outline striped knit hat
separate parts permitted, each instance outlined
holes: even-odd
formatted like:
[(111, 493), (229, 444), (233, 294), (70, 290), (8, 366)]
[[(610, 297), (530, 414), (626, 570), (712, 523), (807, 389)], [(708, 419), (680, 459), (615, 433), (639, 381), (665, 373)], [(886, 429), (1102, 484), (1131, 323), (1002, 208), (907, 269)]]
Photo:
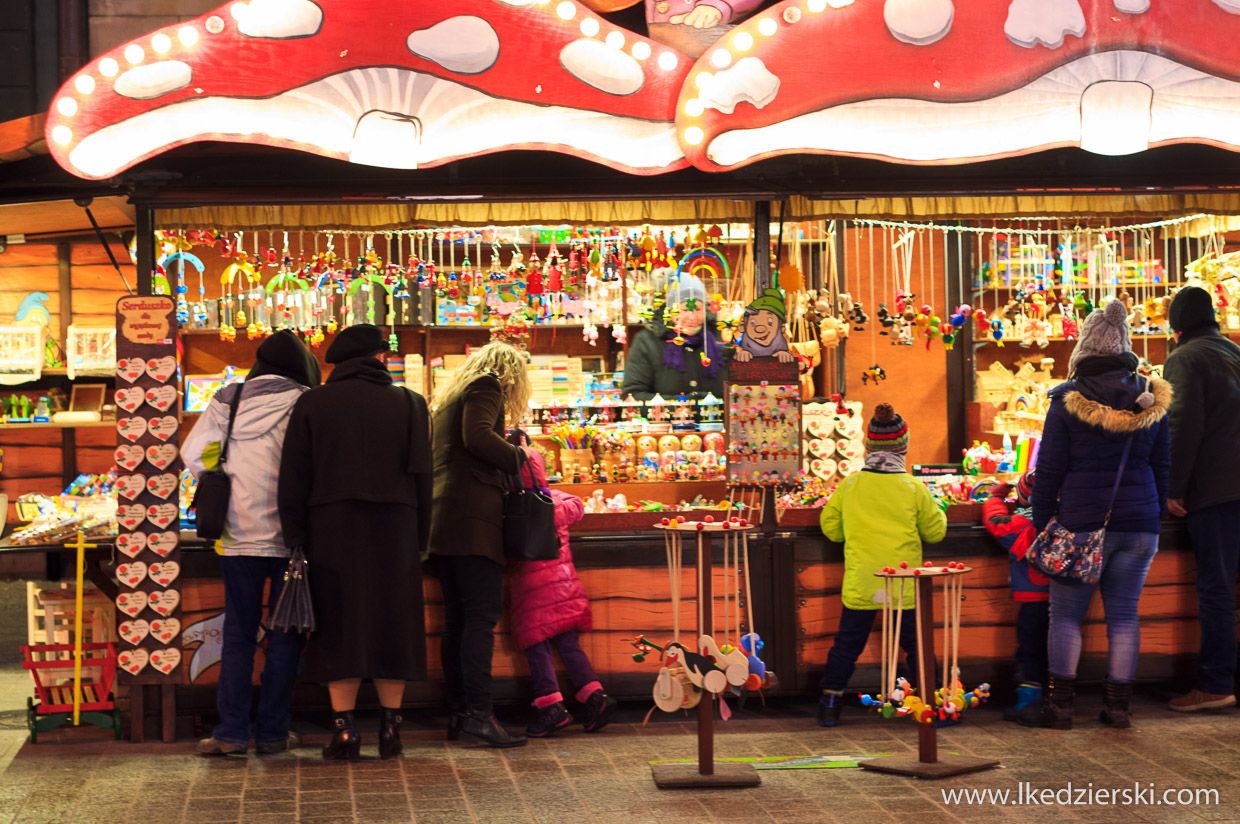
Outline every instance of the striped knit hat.
[(1031, 469), (1024, 473), (1020, 478), (1017, 485), (1017, 499), (1020, 506), (1029, 506), (1035, 480), (1035, 470)]
[(909, 444), (909, 433), (907, 424), (902, 417), (897, 414), (889, 403), (880, 403), (875, 407), (874, 414), (870, 421), (865, 434), (865, 446), (868, 452), (890, 452), (901, 453), (907, 451)]

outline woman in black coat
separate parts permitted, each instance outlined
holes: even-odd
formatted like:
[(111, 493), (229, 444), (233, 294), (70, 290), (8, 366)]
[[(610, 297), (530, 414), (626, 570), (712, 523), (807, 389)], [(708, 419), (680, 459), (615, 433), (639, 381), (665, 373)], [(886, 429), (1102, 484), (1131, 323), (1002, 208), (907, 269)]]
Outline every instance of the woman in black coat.
[(462, 731), (494, 747), (523, 746), (525, 738), (508, 734), (495, 720), (492, 707), (491, 670), (495, 627), (503, 611), (503, 574), (505, 566), (502, 531), (504, 487), (509, 476), (517, 473), (522, 451), (504, 439), (506, 413), (517, 426), (530, 398), (527, 358), (510, 344), (496, 341), (474, 351), (443, 389), (436, 392), (434, 418), (434, 500), (429, 549), (429, 568), (441, 581), (444, 604), (444, 625), (441, 654), (450, 712), (448, 738), (455, 739)]
[(311, 592), (318, 628), (309, 638), (303, 674), (308, 680), (327, 683), (335, 716), (333, 740), (323, 749), (323, 758), (357, 760), (361, 741), (352, 716), (361, 679), (373, 679), (382, 709), (379, 750), (382, 759), (401, 753), (399, 713), (406, 681), (425, 677), (425, 654), (420, 557), (428, 543), (432, 494), (429, 413), (423, 397), (394, 384), (379, 355), (389, 348), (377, 326), (357, 325), (340, 331), (327, 350), (326, 361), (336, 366), (323, 386), (304, 393), (293, 409), (284, 443), (278, 497), (286, 544), (306, 547)]

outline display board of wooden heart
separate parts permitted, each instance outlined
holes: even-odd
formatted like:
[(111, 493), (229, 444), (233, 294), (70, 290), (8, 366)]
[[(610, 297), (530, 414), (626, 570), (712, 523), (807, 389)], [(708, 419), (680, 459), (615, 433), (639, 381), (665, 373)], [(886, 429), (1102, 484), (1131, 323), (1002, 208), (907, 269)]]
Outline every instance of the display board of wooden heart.
[(132, 618), (137, 617), (148, 605), (149, 600), (146, 592), (141, 590), (136, 590), (132, 592), (123, 592), (116, 596), (115, 602), (119, 612), (124, 614)]
[(155, 669), (164, 674), (168, 674), (179, 665), (181, 658), (181, 653), (179, 649), (175, 647), (166, 647), (153, 651), (149, 657), (150, 663)]
[(146, 477), (142, 475), (123, 475), (118, 477), (114, 488), (121, 497), (131, 501), (136, 499), (143, 492), (146, 482)]
[(179, 509), (176, 503), (167, 503), (163, 504), (150, 505), (146, 509), (146, 516), (149, 522), (160, 529), (164, 529), (179, 518)]
[(118, 633), (121, 639), (129, 644), (137, 646), (147, 637), (151, 629), (150, 624), (144, 619), (123, 620), (118, 627)]
[(152, 637), (161, 644), (168, 645), (175, 643), (180, 635), (181, 623), (176, 617), (161, 617), (150, 622), (150, 632)]
[(141, 387), (134, 387), (117, 389), (114, 394), (114, 400), (117, 408), (129, 413), (136, 411), (143, 402), (144, 398), (144, 393)]
[(146, 361), (139, 357), (137, 358), (123, 358), (117, 361), (117, 373), (118, 377), (130, 383), (134, 382), (146, 374)]
[(122, 671), (134, 677), (143, 670), (149, 663), (150, 655), (147, 650), (139, 647), (135, 649), (122, 651), (118, 656), (117, 662)]
[(178, 394), (177, 388), (172, 385), (165, 385), (148, 389), (145, 394), (145, 401), (152, 407), (161, 412), (166, 412), (176, 402)]
[(147, 571), (150, 579), (163, 588), (168, 586), (177, 579), (180, 573), (180, 565), (175, 561), (168, 560), (152, 563)]
[(165, 443), (146, 447), (145, 456), (147, 461), (158, 469), (166, 469), (172, 467), (178, 456), (178, 449), (176, 445)]
[[(128, 650), (119, 674), (121, 684), (181, 682), (181, 623), (177, 614), (180, 607), (181, 564), (179, 558), (180, 480), (178, 400), (181, 389), (178, 378), (176, 303), (173, 297), (128, 295), (116, 303), (117, 386), (112, 395), (118, 409), (116, 460), (119, 471), (115, 487), (118, 499), (116, 548), (122, 561), (114, 570), (121, 592), (116, 596), (118, 636), (136, 649)], [(157, 616), (148, 623), (138, 616), (149, 608)]]
[(116, 541), (116, 548), (123, 554), (130, 558), (135, 558), (148, 546), (148, 537), (146, 533), (138, 531), (136, 532), (123, 532), (118, 535)]
[(180, 602), (180, 592), (175, 589), (168, 589), (164, 590), (157, 590), (149, 594), (148, 601), (148, 606), (155, 612), (164, 617), (171, 615), (176, 609)]
[(179, 541), (178, 533), (171, 531), (162, 532), (152, 533), (146, 536), (146, 544), (148, 549), (162, 558), (166, 558), (171, 552), (177, 548)]
[(125, 586), (132, 588), (136, 587), (146, 578), (148, 570), (147, 565), (141, 561), (132, 561), (118, 565), (116, 571), (116, 575), (118, 582)]
[(114, 459), (118, 467), (122, 469), (132, 470), (137, 468), (142, 461), (144, 454), (141, 446), (124, 444), (117, 447), (114, 453)]
[(859, 470), (864, 464), (864, 432), (861, 403), (838, 402), (805, 404), (803, 412), (804, 433), (809, 438), (802, 464), (803, 471), (828, 484), (838, 483), (842, 478)]
[(148, 492), (162, 499), (168, 499), (177, 489), (179, 482), (178, 476), (170, 473), (157, 474), (146, 477), (146, 488)]
[(167, 382), (170, 377), (176, 372), (176, 359), (174, 355), (169, 355), (164, 357), (148, 359), (145, 365), (146, 374), (159, 384)]

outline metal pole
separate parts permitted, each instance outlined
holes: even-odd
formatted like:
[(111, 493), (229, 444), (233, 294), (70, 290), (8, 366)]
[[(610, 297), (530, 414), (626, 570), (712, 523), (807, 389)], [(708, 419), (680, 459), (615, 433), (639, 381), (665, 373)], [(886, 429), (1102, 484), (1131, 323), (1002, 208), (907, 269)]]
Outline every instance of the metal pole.
[[(697, 560), (699, 580), (698, 595), (701, 619), (698, 635), (713, 635), (712, 543), (709, 533), (699, 530), (697, 537)], [(698, 759), (700, 775), (714, 775), (713, 740), (713, 717), (715, 696), (703, 688), (703, 694), (698, 706)]]

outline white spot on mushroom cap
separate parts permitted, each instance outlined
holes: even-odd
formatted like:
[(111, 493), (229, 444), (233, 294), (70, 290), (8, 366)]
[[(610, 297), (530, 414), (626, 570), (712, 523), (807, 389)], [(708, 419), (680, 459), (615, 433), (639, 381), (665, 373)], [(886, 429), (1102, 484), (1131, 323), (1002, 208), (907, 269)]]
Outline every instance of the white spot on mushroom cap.
[(1086, 31), (1086, 22), (1078, 0), (1011, 0), (1004, 29), (1006, 34), (1017, 45), (1032, 48), (1039, 43), (1053, 49), (1059, 48), (1067, 35), (1083, 37)]
[(243, 34), (250, 37), (274, 39), (293, 39), (313, 36), (318, 33), (323, 21), (323, 11), (318, 4), (309, 0), (251, 0), (238, 23), (238, 30)]
[(1240, 0), (1214, 0), (1215, 4), (1226, 11), (1235, 14), (1240, 14)]
[(162, 61), (132, 68), (120, 75), (115, 82), (114, 89), (117, 94), (134, 100), (147, 100), (156, 98), (186, 86), (192, 81), (192, 68), (182, 61)]
[(476, 16), (462, 15), (444, 20), (428, 28), (412, 32), (407, 39), (407, 47), (413, 54), (436, 63), (453, 72), (461, 74), (479, 74), (491, 68), (498, 58), (500, 51), (500, 37), (488, 21)]
[(903, 42), (915, 45), (928, 45), (937, 41), (943, 37), (950, 31), (954, 13), (953, 0), (886, 0), (884, 7), (884, 20), (892, 35)]
[(1087, 87), (1081, 97), (1081, 124), (1080, 147), (1097, 154), (1114, 156), (1131, 154), (1148, 150), (1151, 132), (1154, 91), (1148, 83), (1132, 81), (1101, 81)]
[(780, 82), (779, 78), (769, 71), (761, 59), (756, 57), (744, 57), (730, 68), (716, 73), (707, 80), (698, 95), (706, 107), (713, 108), (725, 114), (731, 114), (739, 102), (747, 101), (760, 109), (772, 102), (778, 93)]
[(1142, 14), (1149, 10), (1150, 6), (1150, 0), (1114, 0), (1115, 6), (1118, 11), (1133, 14)]
[(627, 53), (609, 47), (600, 41), (591, 39), (578, 39), (566, 45), (561, 51), (559, 57), (561, 65), (572, 75), (586, 84), (609, 94), (624, 96), (633, 94), (640, 90), (644, 83), (644, 74), (639, 62)]

